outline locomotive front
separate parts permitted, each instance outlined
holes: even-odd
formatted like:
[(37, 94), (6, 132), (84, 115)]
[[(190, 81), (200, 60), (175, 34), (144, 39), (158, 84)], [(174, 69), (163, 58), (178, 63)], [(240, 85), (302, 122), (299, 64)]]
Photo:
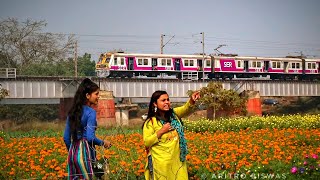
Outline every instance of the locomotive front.
[(101, 54), (99, 58), (99, 60), (96, 64), (95, 68), (96, 70), (96, 75), (99, 77), (108, 77), (110, 74), (110, 65), (111, 53), (104, 53), (106, 54)]

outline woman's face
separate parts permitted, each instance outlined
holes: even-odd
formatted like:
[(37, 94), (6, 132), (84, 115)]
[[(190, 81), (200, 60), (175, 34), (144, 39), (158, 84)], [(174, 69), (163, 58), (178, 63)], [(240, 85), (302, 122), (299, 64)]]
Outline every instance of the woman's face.
[(87, 94), (86, 96), (88, 105), (95, 104), (93, 105), (97, 105), (98, 104), (99, 96), (99, 89), (95, 91), (90, 94)]
[(154, 103), (154, 106), (158, 108), (158, 110), (164, 111), (168, 111), (170, 108), (170, 102), (168, 94), (164, 94), (160, 96), (156, 103)]

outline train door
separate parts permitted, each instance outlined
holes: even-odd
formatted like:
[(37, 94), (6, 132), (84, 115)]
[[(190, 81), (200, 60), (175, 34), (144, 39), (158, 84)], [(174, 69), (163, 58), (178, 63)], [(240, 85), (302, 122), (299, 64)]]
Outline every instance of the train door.
[(244, 61), (244, 70), (245, 72), (249, 72), (249, 61)]
[(211, 72), (214, 73), (215, 71), (215, 60), (213, 56), (211, 56)]
[(269, 66), (269, 61), (264, 61), (264, 72), (268, 72)]
[(284, 73), (288, 73), (289, 63), (288, 62), (284, 62)]
[(152, 58), (152, 70), (157, 70), (157, 58)]
[(180, 58), (176, 58), (175, 60), (174, 58), (175, 66), (174, 67), (176, 71), (180, 71), (180, 63), (181, 59)]
[(198, 69), (197, 67), (198, 71), (202, 71), (203, 69), (203, 64), (204, 64), (202, 59), (197, 59)]
[(133, 57), (129, 57), (128, 60), (128, 70), (134, 70), (134, 58)]

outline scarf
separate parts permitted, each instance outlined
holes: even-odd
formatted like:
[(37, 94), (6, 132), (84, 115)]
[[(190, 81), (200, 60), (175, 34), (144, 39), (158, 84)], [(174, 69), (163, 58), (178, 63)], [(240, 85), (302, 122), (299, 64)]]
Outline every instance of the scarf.
[[(170, 119), (169, 123), (171, 121), (170, 125), (177, 131), (179, 135), (179, 139), (180, 155), (180, 161), (183, 162), (186, 160), (186, 156), (188, 152), (187, 147), (187, 143), (184, 134), (184, 129), (182, 125), (179, 120), (178, 121), (176, 114), (175, 116), (174, 111), (170, 117)], [(165, 121), (160, 119), (161, 124), (163, 125), (168, 122)]]

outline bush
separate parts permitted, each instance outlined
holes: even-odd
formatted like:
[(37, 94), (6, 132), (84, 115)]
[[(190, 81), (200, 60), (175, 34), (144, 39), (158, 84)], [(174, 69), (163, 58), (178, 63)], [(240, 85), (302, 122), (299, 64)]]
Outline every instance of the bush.
[(55, 104), (51, 105), (0, 105), (0, 120), (12, 120), (18, 123), (28, 122), (33, 120), (46, 121), (50, 121), (58, 119), (59, 115), (59, 105)]
[(226, 131), (224, 132), (233, 131), (238, 131), (248, 129), (255, 130), (259, 129), (272, 128), (278, 129), (293, 128), (298, 128), (311, 129), (320, 128), (320, 114), (316, 115), (305, 115), (295, 114), (297, 115), (277, 116), (273, 116), (259, 117), (255, 116), (249, 117), (225, 118), (217, 119), (219, 120), (209, 120), (205, 118), (199, 119), (198, 121), (194, 121), (184, 120), (186, 130), (194, 132), (207, 132)]

